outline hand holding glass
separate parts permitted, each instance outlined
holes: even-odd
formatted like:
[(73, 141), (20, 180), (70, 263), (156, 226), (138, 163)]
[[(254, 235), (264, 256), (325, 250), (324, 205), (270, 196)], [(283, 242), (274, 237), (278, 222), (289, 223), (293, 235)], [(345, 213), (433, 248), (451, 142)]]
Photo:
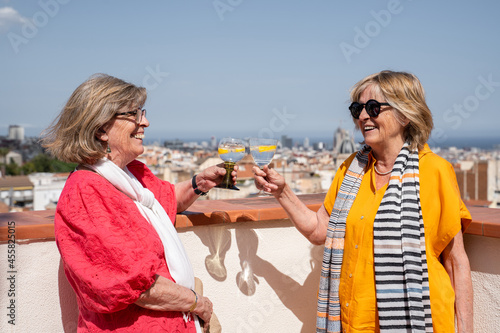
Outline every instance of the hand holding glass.
[(245, 156), (245, 145), (242, 139), (228, 138), (224, 138), (220, 141), (218, 149), (219, 157), (224, 161), (224, 165), (226, 173), (222, 182), (218, 185), (216, 187), (234, 190), (239, 190), (234, 184), (231, 173), (234, 169), (235, 164)]
[[(277, 145), (277, 140), (273, 139), (251, 138), (249, 141), (250, 151), (255, 163), (262, 169), (265, 166), (269, 164), (272, 160), (276, 151)], [(258, 195), (260, 195), (264, 192), (260, 191)]]

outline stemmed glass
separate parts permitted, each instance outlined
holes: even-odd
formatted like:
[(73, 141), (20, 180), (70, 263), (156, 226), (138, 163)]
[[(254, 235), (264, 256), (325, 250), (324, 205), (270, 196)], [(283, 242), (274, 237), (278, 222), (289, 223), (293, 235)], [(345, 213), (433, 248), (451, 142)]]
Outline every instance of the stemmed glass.
[[(254, 138), (250, 138), (249, 141), (250, 152), (255, 162), (261, 169), (265, 166), (269, 164), (272, 160), (276, 151), (277, 145), (277, 139)], [(259, 195), (265, 194), (269, 196), (269, 193), (263, 192), (261, 189), (258, 194)]]
[(242, 159), (245, 155), (245, 144), (243, 140), (234, 138), (227, 137), (222, 139), (221, 140), (218, 147), (218, 153), (220, 158), (224, 161), (224, 165), (226, 173), (222, 182), (218, 185), (216, 187), (234, 190), (240, 190), (234, 184), (231, 173), (234, 169), (235, 164)]

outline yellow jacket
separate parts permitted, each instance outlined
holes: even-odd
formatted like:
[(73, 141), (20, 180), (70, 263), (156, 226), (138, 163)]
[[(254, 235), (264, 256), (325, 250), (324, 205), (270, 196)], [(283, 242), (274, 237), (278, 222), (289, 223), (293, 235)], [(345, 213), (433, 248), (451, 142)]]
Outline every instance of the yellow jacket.
[[(467, 227), (471, 220), (470, 214), (461, 199), (455, 173), (451, 164), (435, 154), (426, 145), (419, 153), (420, 199), (424, 224), (429, 277), (431, 308), (434, 332), (454, 332), (454, 292), (448, 275), (439, 259), (441, 253), (458, 232)], [(377, 211), (385, 192), (387, 185), (377, 191), (375, 184), (375, 174), (373, 166), (376, 161), (370, 152), (370, 158), (356, 198), (347, 217), (344, 251), (339, 293), (341, 305), (341, 317), (343, 330), (350, 333), (379, 331), (375, 288), (373, 242), (373, 224)], [(330, 215), (337, 193), (355, 154), (352, 154), (339, 168), (324, 201), (325, 207)]]

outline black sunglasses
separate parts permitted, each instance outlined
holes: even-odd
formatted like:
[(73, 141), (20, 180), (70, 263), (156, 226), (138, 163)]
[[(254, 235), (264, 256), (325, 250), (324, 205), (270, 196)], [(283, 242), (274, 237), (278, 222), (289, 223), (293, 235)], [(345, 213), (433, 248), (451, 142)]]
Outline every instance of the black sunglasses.
[(390, 106), (390, 104), (388, 103), (381, 103), (373, 99), (369, 99), (365, 104), (362, 104), (357, 102), (353, 102), (349, 107), (351, 114), (354, 119), (359, 119), (359, 117), (364, 107), (369, 116), (372, 117), (377, 117), (380, 113), (381, 112), (380, 107), (384, 105), (386, 106)]

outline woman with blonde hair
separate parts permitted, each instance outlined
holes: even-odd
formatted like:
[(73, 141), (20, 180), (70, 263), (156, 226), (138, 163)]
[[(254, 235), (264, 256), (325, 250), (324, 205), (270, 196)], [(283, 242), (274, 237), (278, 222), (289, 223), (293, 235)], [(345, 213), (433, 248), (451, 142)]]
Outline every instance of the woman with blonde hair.
[(461, 199), (453, 167), (446, 161), (432, 152), (426, 143), (433, 127), (432, 115), (426, 104), (424, 91), (417, 77), (405, 72), (383, 71), (364, 78), (352, 88), (350, 112), (356, 127), (364, 136), (364, 147), (344, 161), (337, 172), (321, 208), (316, 212), (309, 210), (298, 198), (275, 170), (254, 168), (257, 187), (273, 194), (284, 208), (298, 230), (312, 243), (325, 245), (318, 297), (317, 332), (455, 332), (455, 314), (458, 332), (472, 332), (472, 287), (469, 262), (464, 249), (462, 234), (470, 222), (470, 215)]
[(81, 84), (73, 93), (55, 122), (45, 133), (41, 143), (59, 160), (78, 164), (77, 169), (69, 176), (58, 202), (54, 221), (56, 242), (62, 258), (65, 273), (77, 296), (79, 309), (78, 332), (100, 332), (104, 331), (129, 332), (201, 332), (200, 322), (208, 323), (212, 316), (212, 302), (194, 291), (194, 276), (190, 262), (174, 227), (176, 213), (185, 210), (199, 197), (221, 182), (226, 172), (222, 165), (209, 167), (191, 179), (174, 185), (157, 178), (146, 165), (135, 159), (144, 152), (145, 129), (149, 126), (145, 108), (146, 90), (109, 75), (97, 74)]

